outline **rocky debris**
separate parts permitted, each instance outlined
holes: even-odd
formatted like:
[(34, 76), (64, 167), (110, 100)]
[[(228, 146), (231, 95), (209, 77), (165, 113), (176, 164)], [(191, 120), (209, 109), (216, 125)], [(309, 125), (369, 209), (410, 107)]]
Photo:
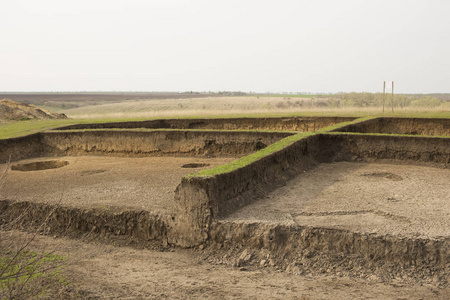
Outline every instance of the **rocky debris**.
[(36, 106), (35, 105), (17, 102), (9, 99), (0, 100), (0, 121), (15, 121), (37, 119), (67, 119), (67, 116), (64, 114), (52, 112)]
[[(444, 253), (447, 249), (446, 245), (436, 245), (443, 260), (439, 262), (434, 259), (428, 262), (424, 260), (431, 250), (426, 255), (417, 253), (417, 259), (402, 263), (392, 257), (391, 259), (378, 257), (372, 257), (366, 253), (344, 253), (333, 248), (321, 248), (312, 239), (308, 239), (309, 242), (301, 242), (292, 248), (289, 241), (278, 245), (269, 244), (262, 248), (260, 243), (239, 242), (230, 239), (225, 241), (208, 241), (200, 252), (200, 258), (212, 264), (232, 266), (240, 270), (244, 268), (249, 271), (267, 269), (296, 275), (311, 276), (349, 277), (366, 279), (372, 282), (398, 283), (405, 284), (429, 284), (439, 287), (449, 287), (449, 273), (448, 256)], [(378, 252), (384, 251), (388, 252), (399, 248), (405, 239), (400, 238), (396, 240), (386, 240), (386, 244), (394, 246), (391, 250), (378, 248)], [(336, 238), (342, 238), (342, 233), (330, 231), (330, 235), (336, 234)], [(409, 245), (405, 250), (410, 252), (419, 247)], [(371, 248), (377, 247), (367, 239), (367, 246)], [(248, 235), (252, 237), (265, 235), (252, 232)], [(355, 238), (355, 244), (360, 243)], [(377, 240), (382, 238), (372, 237)], [(353, 238), (357, 237), (352, 233)]]
[(234, 265), (238, 267), (241, 267), (250, 262), (251, 259), (253, 255), (252, 254), (249, 249), (245, 249), (240, 255), (235, 262)]

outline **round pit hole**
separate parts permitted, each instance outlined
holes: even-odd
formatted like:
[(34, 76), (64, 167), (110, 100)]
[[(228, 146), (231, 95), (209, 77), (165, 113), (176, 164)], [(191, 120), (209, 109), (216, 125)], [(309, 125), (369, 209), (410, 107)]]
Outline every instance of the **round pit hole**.
[(186, 164), (182, 165), (182, 168), (197, 168), (206, 167), (210, 165), (211, 164), (203, 163), (188, 163), (190, 164)]
[(29, 163), (21, 164), (16, 164), (11, 166), (11, 170), (24, 171), (34, 171), (50, 169), (54, 169), (63, 167), (69, 164), (69, 161), (51, 160), (49, 161), (42, 161)]
[(91, 175), (100, 174), (106, 172), (106, 170), (101, 169), (97, 169), (95, 170), (89, 170), (83, 171), (81, 172), (81, 176), (87, 176)]
[(386, 178), (390, 179), (394, 181), (400, 181), (404, 179), (400, 176), (399, 175), (388, 172), (374, 172), (372, 173), (368, 173), (362, 174), (362, 176), (377, 177), (382, 178)]

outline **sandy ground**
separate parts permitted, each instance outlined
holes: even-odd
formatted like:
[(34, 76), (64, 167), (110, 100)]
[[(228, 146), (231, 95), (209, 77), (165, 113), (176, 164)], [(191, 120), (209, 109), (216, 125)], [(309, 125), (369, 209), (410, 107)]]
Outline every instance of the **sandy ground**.
[[(83, 291), (83, 295), (103, 299), (450, 299), (450, 288), (427, 285), (409, 285), (394, 282), (388, 284), (366, 279), (331, 276), (304, 276), (285, 273), (271, 268), (253, 269), (236, 268), (225, 265), (214, 265), (202, 260), (198, 250), (172, 249), (163, 251), (128, 248), (61, 238), (38, 236), (29, 248), (41, 252), (52, 250), (57, 254), (67, 257), (66, 264), (63, 273), (70, 282), (73, 290)], [(15, 231), (14, 232), (0, 232), (1, 239), (27, 240), (28, 234)]]
[[(204, 169), (231, 162), (234, 158), (204, 158), (182, 157), (154, 157), (132, 158), (97, 156), (81, 156), (77, 157), (43, 158), (19, 161), (12, 164), (51, 160), (69, 161), (68, 165), (60, 168), (35, 171), (19, 171), (9, 170), (3, 186), (0, 190), (0, 198), (15, 200), (57, 203), (61, 200), (61, 205), (87, 208), (96, 208), (115, 207), (126, 209), (135, 209), (169, 213), (173, 205), (174, 191), (183, 176)], [(211, 166), (200, 168), (182, 168), (183, 164), (200, 163), (208, 164)], [(5, 169), (7, 165), (0, 165), (0, 175)]]
[(289, 181), (285, 186), (274, 191), (264, 199), (243, 208), (229, 216), (228, 220), (255, 220), (323, 227), (341, 228), (359, 232), (430, 238), (448, 237), (450, 233), (450, 170), (421, 166), (340, 162), (338, 163), (324, 164)]

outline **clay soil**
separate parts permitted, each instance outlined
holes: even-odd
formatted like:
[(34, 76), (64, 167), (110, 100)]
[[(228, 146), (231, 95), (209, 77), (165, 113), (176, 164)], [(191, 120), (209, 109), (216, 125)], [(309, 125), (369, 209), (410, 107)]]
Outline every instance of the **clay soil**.
[[(12, 163), (12, 166), (36, 162), (53, 161), (65, 161), (69, 164), (62, 167), (43, 170), (27, 171), (9, 170), (6, 179), (0, 192), (0, 199), (37, 202), (44, 202), (52, 204), (61, 203), (61, 205), (82, 208), (106, 208), (144, 210), (159, 213), (170, 213), (172, 208), (175, 189), (180, 182), (182, 177), (199, 170), (224, 164), (235, 159), (232, 158), (204, 158), (182, 157), (152, 157), (134, 158), (95, 156), (44, 158), (24, 160)], [(191, 164), (200, 164), (199, 168), (187, 168), (182, 166)], [(2, 174), (7, 166), (3, 164), (0, 168)]]
[(276, 190), (263, 199), (241, 209), (229, 216), (227, 220), (242, 220), (270, 222), (308, 226), (346, 229), (356, 232), (438, 239), (448, 237), (450, 233), (450, 209), (449, 194), (450, 170), (423, 166), (346, 162), (323, 164), (310, 171), (300, 175), (290, 181), (283, 187)]
[[(399, 282), (383, 283), (373, 279), (364, 279), (330, 275), (323, 276), (315, 275), (294, 275), (269, 267), (254, 269), (238, 268), (220, 264), (212, 264), (203, 259), (201, 251), (190, 249), (172, 249), (150, 250), (100, 244), (96, 242), (44, 236), (38, 236), (31, 245), (29, 249), (41, 252), (53, 251), (57, 254), (67, 257), (62, 273), (70, 283), (63, 295), (64, 299), (74, 298), (105, 299), (450, 299), (450, 288), (437, 286), (433, 284), (409, 285)], [(0, 232), (0, 239), (13, 240), (18, 243), (29, 240), (30, 235), (15, 231), (10, 232)]]

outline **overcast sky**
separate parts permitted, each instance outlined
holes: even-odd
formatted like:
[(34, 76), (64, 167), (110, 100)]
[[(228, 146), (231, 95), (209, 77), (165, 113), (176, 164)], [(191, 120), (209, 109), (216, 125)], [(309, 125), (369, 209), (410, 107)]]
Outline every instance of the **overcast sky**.
[(395, 92), (416, 93), (450, 92), (450, 0), (371, 0), (314, 1), (294, 0), (230, 0), (222, 1), (200, 0), (122, 0), (82, 0), (72, 1), (50, 0), (3, 0), (0, 9), (0, 91), (217, 91), (222, 90), (268, 92), (319, 92), (382, 91), (382, 81), (395, 80)]

